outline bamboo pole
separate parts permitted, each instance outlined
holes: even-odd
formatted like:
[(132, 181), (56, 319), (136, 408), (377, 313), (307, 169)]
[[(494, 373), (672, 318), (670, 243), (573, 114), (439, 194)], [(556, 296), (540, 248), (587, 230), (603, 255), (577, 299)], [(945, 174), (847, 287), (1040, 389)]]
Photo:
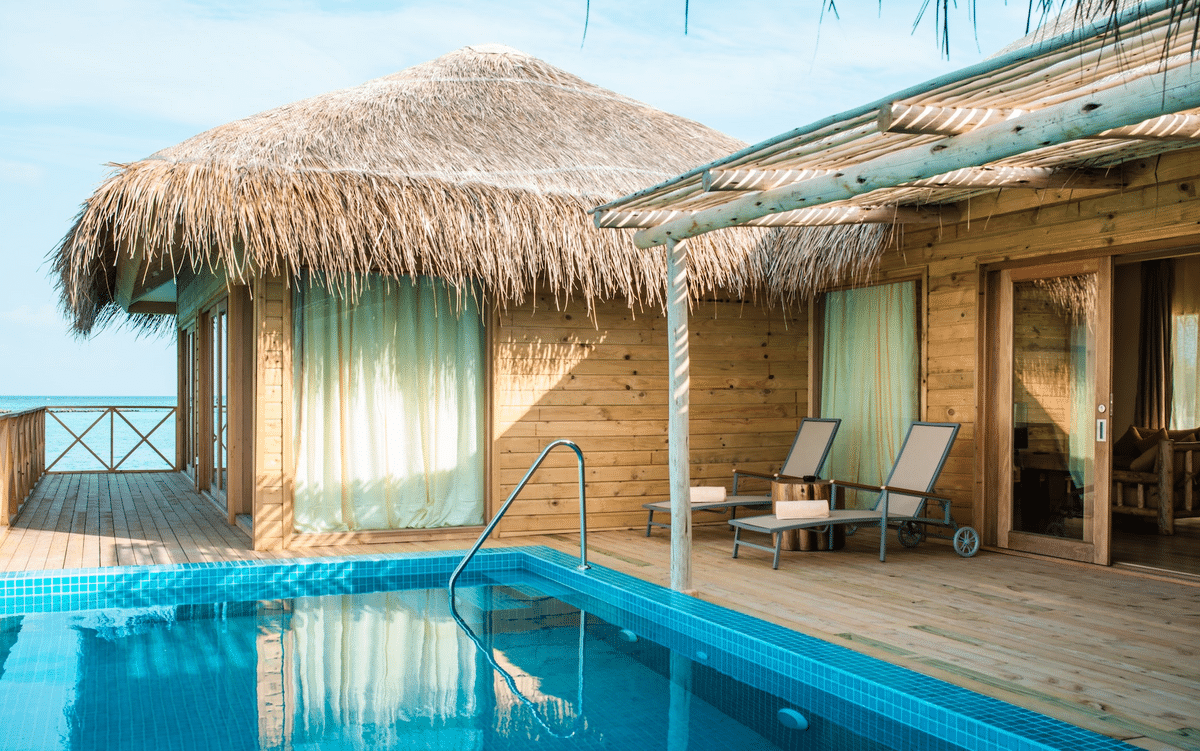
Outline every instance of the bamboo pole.
[(671, 397), (669, 423), (669, 467), (671, 510), (671, 589), (686, 593), (692, 590), (691, 547), (689, 416), (690, 391), (688, 337), (688, 294), (687, 251), (682, 242), (672, 239), (667, 244), (666, 258), (667, 272), (667, 319), (669, 335), (669, 387)]

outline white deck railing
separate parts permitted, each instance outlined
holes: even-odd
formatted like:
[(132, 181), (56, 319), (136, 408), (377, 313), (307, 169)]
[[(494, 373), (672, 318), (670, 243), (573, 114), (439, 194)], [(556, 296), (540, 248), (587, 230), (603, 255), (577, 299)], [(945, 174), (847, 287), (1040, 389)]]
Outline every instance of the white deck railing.
[(175, 453), (175, 427), (176, 407), (157, 405), (116, 406), (57, 406), (45, 408), (47, 432), (51, 432), (51, 450), (59, 452), (45, 465), (45, 472), (93, 472), (170, 471), (176, 468)]

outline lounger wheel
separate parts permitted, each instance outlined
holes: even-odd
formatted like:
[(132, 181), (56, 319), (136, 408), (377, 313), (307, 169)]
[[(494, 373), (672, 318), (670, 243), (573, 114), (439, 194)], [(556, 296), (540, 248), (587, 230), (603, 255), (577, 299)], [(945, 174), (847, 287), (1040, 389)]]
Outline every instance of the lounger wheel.
[(900, 524), (897, 531), (899, 540), (903, 546), (911, 548), (916, 546), (925, 539), (926, 535), (923, 526), (913, 522), (905, 521)]
[(978, 534), (974, 528), (969, 526), (964, 526), (958, 528), (954, 534), (953, 543), (955, 551), (962, 557), (967, 558), (974, 556), (978, 552), (980, 545), (980, 539)]

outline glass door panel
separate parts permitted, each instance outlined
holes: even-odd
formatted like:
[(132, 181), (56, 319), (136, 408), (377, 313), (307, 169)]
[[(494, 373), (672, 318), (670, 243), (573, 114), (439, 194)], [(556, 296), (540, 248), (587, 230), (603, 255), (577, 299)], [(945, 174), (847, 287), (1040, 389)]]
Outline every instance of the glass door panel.
[(1096, 277), (1094, 273), (1017, 282), (1013, 286), (1013, 378), (1014, 466), (1012, 497), (1012, 528), (1017, 531), (1091, 541), (1084, 528), (1084, 509), (1095, 489), (1094, 463), (1095, 443), (1091, 414), (1095, 396), (1095, 301)]
[(998, 543), (1006, 547), (1095, 562), (1108, 563), (1109, 476), (1108, 429), (1110, 405), (1110, 305), (1111, 263), (1106, 260), (1006, 271), (1002, 275), (1002, 354), (997, 408), (1003, 471), (999, 502)]
[(199, 397), (198, 388), (196, 351), (197, 345), (196, 327), (194, 323), (191, 327), (182, 330), (179, 345), (181, 349), (182, 402), (179, 406), (177, 418), (181, 423), (181, 434), (183, 443), (182, 452), (184, 459), (184, 471), (195, 481), (198, 463), (198, 451), (196, 411)]
[(223, 504), (226, 497), (227, 482), (228, 412), (228, 321), (227, 302), (222, 302), (211, 310), (209, 320), (212, 328), (209, 340), (211, 345), (212, 420), (211, 445), (212, 454), (211, 469), (212, 473), (209, 488), (214, 497)]

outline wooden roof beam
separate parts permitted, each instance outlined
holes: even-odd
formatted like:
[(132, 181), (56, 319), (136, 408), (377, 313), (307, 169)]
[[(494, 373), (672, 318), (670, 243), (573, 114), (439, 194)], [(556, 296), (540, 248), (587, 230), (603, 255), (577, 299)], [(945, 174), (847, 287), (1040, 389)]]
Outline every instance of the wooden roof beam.
[(1190, 66), (1184, 65), (1073, 99), (956, 136), (889, 152), (830, 174), (762, 192), (756, 192), (637, 233), (634, 238), (639, 247), (648, 248), (722, 228), (746, 224), (766, 215), (841, 201), (879, 189), (894, 187), (961, 169), (986, 165), (1046, 147), (1060, 144), (1163, 116), (1200, 107), (1200, 77), (1194, 76)]
[(704, 171), (702, 178), (704, 192), (719, 191), (732, 191), (767, 190), (830, 173), (834, 170), (823, 169), (709, 169)]
[(1042, 167), (985, 166), (965, 168), (922, 180), (906, 183), (901, 187), (912, 187), (958, 189), (1065, 189), (1118, 190), (1125, 186), (1124, 174), (1118, 169), (1070, 169)]
[(764, 226), (768, 227), (789, 226), (803, 227), (857, 224), (952, 224), (960, 221), (960, 212), (955, 206), (832, 206), (808, 208), (768, 215), (749, 223), (752, 226)]
[(593, 211), (593, 220), (596, 228), (641, 228), (652, 227), (676, 219), (692, 215), (693, 211), (669, 210), (650, 210), (607, 209)]
[(877, 126), (880, 133), (947, 136), (967, 133), (982, 127), (996, 124), (1023, 114), (1022, 110), (991, 108), (963, 108), (893, 103), (882, 107), (878, 111)]
[[(1061, 169), (1046, 167), (987, 166), (967, 168), (907, 184), (899, 187), (913, 187), (959, 189), (1063, 188), (1113, 190), (1124, 187), (1124, 177), (1116, 170)], [(710, 169), (704, 173), (705, 191), (731, 191), (766, 190), (833, 173), (833, 170), (760, 170), (744, 169), (730, 170)]]
[(1096, 138), (1124, 138), (1154, 140), (1200, 140), (1200, 115), (1190, 114), (1170, 114), (1148, 120), (1136, 125), (1113, 129), (1099, 134)]
[[(802, 209), (765, 216), (748, 223), (747, 226), (768, 227), (781, 227), (785, 226), (806, 227), (857, 224), (951, 224), (959, 221), (960, 213), (955, 206), (834, 206)], [(602, 228), (642, 228), (653, 227), (662, 223), (661, 215), (672, 214), (674, 219), (692, 215), (696, 212), (674, 211), (633, 211), (607, 210), (593, 215), (596, 226)]]
[[(959, 135), (1019, 117), (1027, 113), (1017, 109), (958, 108), (893, 103), (880, 109), (877, 121), (880, 132), (924, 135), (947, 136)], [(1175, 113), (1151, 118), (1137, 124), (1110, 129), (1086, 138), (1149, 140), (1200, 140), (1200, 115)]]

